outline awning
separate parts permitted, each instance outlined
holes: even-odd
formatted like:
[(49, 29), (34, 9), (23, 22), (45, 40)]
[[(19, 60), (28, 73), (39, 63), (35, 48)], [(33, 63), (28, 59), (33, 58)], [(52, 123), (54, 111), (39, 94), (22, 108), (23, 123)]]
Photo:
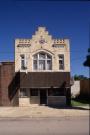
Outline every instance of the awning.
[(23, 88), (49, 88), (54, 87), (52, 88), (57, 87), (70, 87), (70, 72), (30, 72), (26, 73), (22, 72), (21, 74), (20, 72), (20, 87)]

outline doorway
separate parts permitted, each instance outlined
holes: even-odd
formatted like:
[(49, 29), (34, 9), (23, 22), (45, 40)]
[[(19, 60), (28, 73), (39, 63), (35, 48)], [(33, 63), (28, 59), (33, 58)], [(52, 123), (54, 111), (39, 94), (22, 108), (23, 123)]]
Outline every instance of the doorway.
[(40, 89), (40, 104), (47, 104), (47, 90), (45, 89)]

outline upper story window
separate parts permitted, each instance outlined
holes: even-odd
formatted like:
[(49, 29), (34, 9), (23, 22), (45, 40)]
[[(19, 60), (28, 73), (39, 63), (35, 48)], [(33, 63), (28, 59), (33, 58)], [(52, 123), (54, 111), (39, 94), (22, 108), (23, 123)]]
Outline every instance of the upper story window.
[(61, 54), (59, 56), (59, 70), (64, 70), (64, 56), (65, 55)]
[(22, 70), (26, 70), (27, 69), (26, 62), (26, 58), (24, 54), (22, 54), (21, 57), (21, 68)]
[(33, 69), (36, 70), (52, 70), (52, 58), (49, 54), (42, 52), (38, 53), (33, 56)]

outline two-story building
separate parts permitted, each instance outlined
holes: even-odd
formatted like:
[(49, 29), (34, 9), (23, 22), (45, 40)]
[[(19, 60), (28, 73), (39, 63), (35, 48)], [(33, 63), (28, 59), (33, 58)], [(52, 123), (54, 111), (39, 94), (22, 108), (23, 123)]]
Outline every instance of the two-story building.
[(49, 34), (45, 27), (39, 27), (38, 29), (32, 37), (33, 38), (27, 39), (15, 39), (15, 66), (14, 64), (15, 70), (15, 74), (12, 80), (9, 85), (8, 90), (8, 98), (10, 98), (10, 101), (16, 104), (16, 105), (23, 106), (29, 106), (33, 104), (42, 105), (42, 104), (49, 105), (57, 105), (61, 106), (63, 105), (70, 104), (70, 46), (69, 39), (55, 39), (50, 35)]
[(15, 72), (20, 72), (20, 81), (19, 100), (19, 104), (20, 106), (24, 105), (37, 104), (58, 105), (66, 104), (66, 98), (67, 90), (70, 89), (70, 55), (69, 40), (67, 39), (59, 40), (61, 39), (53, 39), (51, 35), (49, 35), (48, 31), (43, 27), (39, 27), (38, 29), (32, 37), (31, 39), (16, 39), (15, 42)]

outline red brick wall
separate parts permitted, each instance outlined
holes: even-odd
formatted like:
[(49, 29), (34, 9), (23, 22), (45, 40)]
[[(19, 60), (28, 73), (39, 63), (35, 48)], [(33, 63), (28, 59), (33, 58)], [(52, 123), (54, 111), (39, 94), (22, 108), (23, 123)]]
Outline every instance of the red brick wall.
[[(14, 97), (11, 101), (9, 97), (9, 96), (8, 92), (9, 94), (9, 86), (11, 83), (15, 75), (15, 69), (14, 62), (2, 62), (0, 68), (0, 100), (1, 98), (0, 102), (2, 106), (10, 106), (16, 103), (14, 103), (15, 98)], [(13, 89), (12, 90), (13, 92)]]

